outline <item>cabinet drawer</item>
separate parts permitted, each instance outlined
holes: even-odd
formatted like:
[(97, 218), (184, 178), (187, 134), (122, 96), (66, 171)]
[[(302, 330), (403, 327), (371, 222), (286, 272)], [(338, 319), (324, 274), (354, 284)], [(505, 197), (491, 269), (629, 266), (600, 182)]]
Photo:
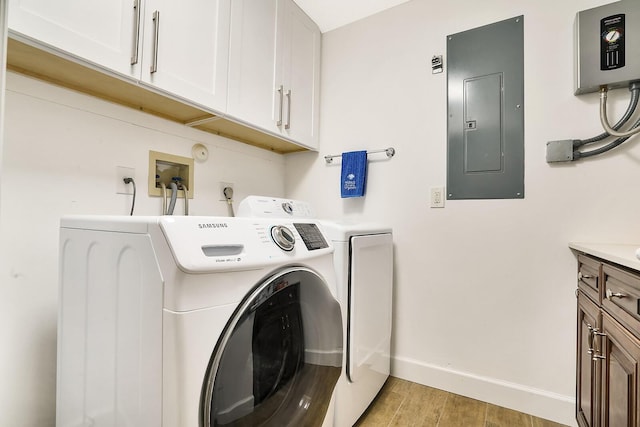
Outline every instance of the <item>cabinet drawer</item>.
[(603, 267), (603, 274), (604, 282), (602, 300), (602, 306), (615, 319), (631, 330), (629, 331), (640, 338), (640, 274), (634, 273), (615, 267), (605, 264)]
[(602, 295), (600, 283), (601, 283), (601, 274), (602, 266), (601, 262), (597, 260), (584, 255), (578, 255), (578, 288), (581, 290), (590, 298), (599, 305), (602, 300)]

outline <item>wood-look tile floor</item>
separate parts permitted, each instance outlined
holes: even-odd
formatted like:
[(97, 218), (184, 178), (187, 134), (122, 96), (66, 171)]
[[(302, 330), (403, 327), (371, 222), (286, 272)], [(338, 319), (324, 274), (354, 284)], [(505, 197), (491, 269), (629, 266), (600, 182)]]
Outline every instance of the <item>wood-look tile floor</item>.
[(372, 404), (355, 425), (355, 427), (506, 427), (566, 427), (560, 424), (515, 411), (440, 390), (396, 378), (390, 377)]

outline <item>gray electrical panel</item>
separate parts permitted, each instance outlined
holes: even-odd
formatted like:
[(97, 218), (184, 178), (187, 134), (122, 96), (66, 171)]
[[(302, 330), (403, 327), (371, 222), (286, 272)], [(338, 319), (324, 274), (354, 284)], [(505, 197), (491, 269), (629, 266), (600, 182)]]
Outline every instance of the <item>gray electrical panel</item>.
[(448, 132), (447, 199), (493, 199), (524, 198), (524, 92), (523, 15), (514, 18), (452, 35), (447, 37), (447, 54)]
[(575, 95), (598, 91), (601, 86), (606, 86), (610, 89), (628, 87), (629, 81), (640, 80), (640, 0), (625, 0), (586, 10), (577, 13), (575, 22), (576, 58)]

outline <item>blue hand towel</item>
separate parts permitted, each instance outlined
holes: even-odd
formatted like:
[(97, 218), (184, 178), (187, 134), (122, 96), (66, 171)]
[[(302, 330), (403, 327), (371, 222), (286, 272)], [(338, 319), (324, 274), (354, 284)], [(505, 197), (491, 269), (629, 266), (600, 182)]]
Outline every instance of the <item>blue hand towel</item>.
[(367, 165), (367, 151), (354, 151), (352, 152), (346, 152), (342, 154), (341, 187), (341, 198), (360, 197), (364, 196), (365, 192)]

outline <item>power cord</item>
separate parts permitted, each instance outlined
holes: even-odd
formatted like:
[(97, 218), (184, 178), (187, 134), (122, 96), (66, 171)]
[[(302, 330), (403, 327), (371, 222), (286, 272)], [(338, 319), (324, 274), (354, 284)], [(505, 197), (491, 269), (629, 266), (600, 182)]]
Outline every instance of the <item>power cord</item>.
[(124, 177), (123, 180), (125, 184), (132, 184), (133, 186), (133, 196), (131, 208), (130, 215), (133, 216), (135, 203), (136, 197), (136, 185), (134, 179), (130, 177)]
[(226, 187), (223, 189), (223, 193), (227, 201), (231, 216), (234, 217), (235, 215), (233, 207), (233, 188), (231, 187)]

